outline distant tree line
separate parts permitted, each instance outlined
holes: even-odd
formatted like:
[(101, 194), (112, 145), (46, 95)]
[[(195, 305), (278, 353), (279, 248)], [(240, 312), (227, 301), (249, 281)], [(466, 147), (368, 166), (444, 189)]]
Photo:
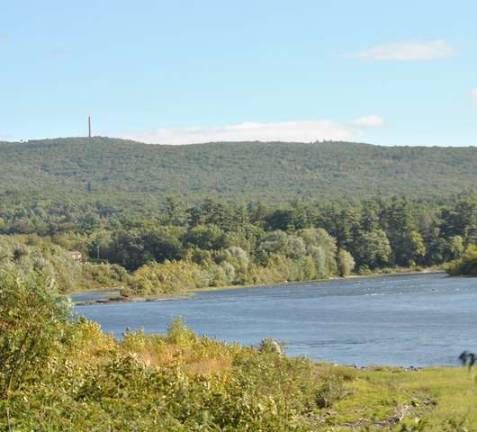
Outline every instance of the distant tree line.
[(353, 271), (363, 274), (397, 267), (410, 268), (435, 266), (452, 261), (455, 274), (458, 260), (471, 255), (477, 240), (477, 196), (469, 192), (458, 196), (444, 204), (431, 204), (399, 197), (367, 200), (358, 204), (316, 203), (297, 200), (285, 205), (271, 207), (258, 202), (240, 204), (209, 199), (192, 206), (185, 206), (179, 199), (171, 197), (164, 200), (159, 211), (138, 216), (118, 207), (106, 206), (100, 203), (79, 205), (42, 201), (28, 207), (2, 205), (0, 212), (0, 232), (7, 236), (35, 235), (64, 249), (81, 251), (91, 264), (102, 265), (109, 275), (104, 281), (119, 280), (137, 294), (150, 294), (202, 287), (309, 280), (349, 275)]

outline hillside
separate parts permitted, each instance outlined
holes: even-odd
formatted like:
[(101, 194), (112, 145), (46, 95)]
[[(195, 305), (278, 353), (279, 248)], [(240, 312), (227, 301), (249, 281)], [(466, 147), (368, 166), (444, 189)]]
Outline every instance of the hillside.
[(477, 180), (477, 148), (386, 147), (346, 142), (327, 142), (311, 144), (297, 143), (214, 143), (184, 146), (150, 145), (116, 139), (96, 137), (90, 140), (83, 138), (70, 138), (12, 143), (0, 142), (0, 193), (45, 198), (73, 197), (88, 200), (102, 199), (116, 204), (134, 201), (152, 203), (161, 201), (167, 195), (177, 195), (190, 202), (209, 197), (249, 201), (259, 199), (269, 203), (288, 201), (299, 197), (309, 199), (344, 199), (407, 194), (411, 198), (434, 198), (452, 194), (474, 186)]

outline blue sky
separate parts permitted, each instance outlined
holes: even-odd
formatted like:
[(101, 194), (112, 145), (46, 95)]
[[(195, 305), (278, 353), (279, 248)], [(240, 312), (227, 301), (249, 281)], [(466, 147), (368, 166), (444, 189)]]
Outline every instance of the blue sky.
[(94, 134), (134, 138), (148, 142), (173, 143), (198, 142), (207, 140), (274, 139), (312, 141), (318, 139), (347, 139), (386, 145), (477, 145), (477, 1), (386, 1), (297, 0), (209, 1), (84, 0), (76, 2), (17, 0), (0, 4), (0, 138), (8, 140), (85, 135), (87, 114), (93, 115)]

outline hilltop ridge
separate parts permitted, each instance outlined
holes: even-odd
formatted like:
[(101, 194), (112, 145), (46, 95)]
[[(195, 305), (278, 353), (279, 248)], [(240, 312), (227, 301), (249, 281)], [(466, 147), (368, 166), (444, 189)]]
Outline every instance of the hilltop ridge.
[(243, 201), (260, 200), (270, 203), (278, 203), (299, 198), (319, 200), (324, 199), (360, 199), (378, 196), (405, 195), (414, 198), (435, 198), (456, 193), (474, 186), (477, 180), (477, 147), (389, 147), (349, 142), (290, 143), (282, 142), (237, 142), (184, 145), (151, 145), (128, 140), (102, 137), (93, 138), (63, 138), (0, 143), (0, 193), (34, 194), (38, 197), (58, 197), (64, 195), (87, 199), (106, 198), (113, 201), (136, 199), (158, 200), (170, 195), (177, 195), (190, 202), (209, 197)]

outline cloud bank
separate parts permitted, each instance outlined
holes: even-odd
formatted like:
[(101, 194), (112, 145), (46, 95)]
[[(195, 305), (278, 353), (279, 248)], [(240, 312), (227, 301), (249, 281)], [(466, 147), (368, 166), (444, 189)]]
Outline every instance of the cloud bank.
[(452, 47), (446, 40), (434, 40), (432, 41), (411, 41), (380, 45), (359, 52), (352, 55), (352, 57), (368, 61), (425, 61), (443, 59), (449, 57), (454, 52)]
[(380, 127), (385, 123), (379, 116), (371, 115), (356, 119), (348, 124), (329, 120), (306, 120), (279, 122), (247, 122), (216, 127), (165, 128), (153, 129), (137, 132), (125, 132), (118, 135), (122, 138), (153, 144), (194, 144), (207, 142), (242, 141), (277, 141), (300, 142), (312, 142), (324, 140), (354, 140), (366, 129), (372, 127)]

